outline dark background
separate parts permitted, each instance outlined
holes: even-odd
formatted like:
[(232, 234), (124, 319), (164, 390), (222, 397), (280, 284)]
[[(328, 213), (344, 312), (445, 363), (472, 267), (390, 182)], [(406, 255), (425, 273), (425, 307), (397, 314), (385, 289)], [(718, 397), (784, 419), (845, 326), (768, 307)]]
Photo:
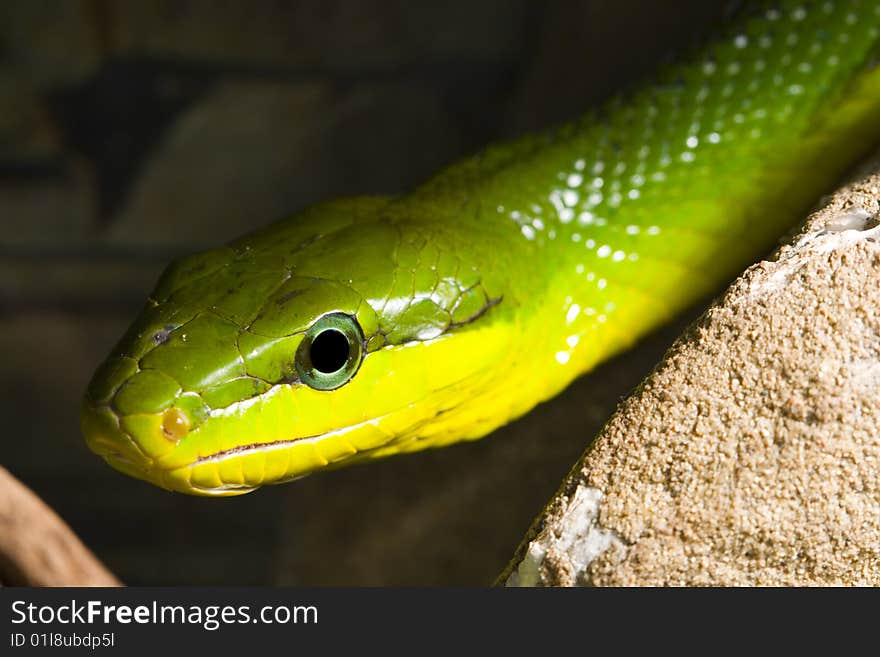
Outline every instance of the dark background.
[(121, 579), (134, 584), (487, 584), (501, 570), (530, 523), (619, 400), (644, 376), (682, 326), (682, 321), (574, 384), (566, 393), (482, 441), (325, 474), (219, 501), (178, 496), (118, 474), (86, 450), (78, 429), (78, 404), (89, 376), (134, 316), (164, 265), (171, 257), (222, 242), (318, 200), (340, 195), (403, 192), (445, 164), (487, 143), (570, 118), (649, 72), (668, 54), (681, 51), (723, 17), (723, 2), (456, 0), (306, 0), (295, 2), (8, 0), (0, 3), (0, 390), (3, 426), (0, 462), (47, 500)]

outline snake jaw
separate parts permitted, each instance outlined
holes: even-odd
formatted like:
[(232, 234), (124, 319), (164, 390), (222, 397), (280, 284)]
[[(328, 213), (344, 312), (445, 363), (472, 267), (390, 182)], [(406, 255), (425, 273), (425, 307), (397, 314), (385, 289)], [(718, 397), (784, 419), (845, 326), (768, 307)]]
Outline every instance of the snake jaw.
[(133, 438), (121, 428), (118, 417), (106, 406), (96, 406), (87, 401), (83, 405), (81, 413), (81, 426), (87, 445), (91, 451), (102, 457), (113, 468), (125, 474), (142, 480), (153, 481), (151, 474), (152, 459), (143, 452)]
[(131, 477), (145, 481), (171, 491), (210, 496), (242, 494), (253, 490), (254, 486), (228, 484), (220, 489), (203, 488), (192, 484), (192, 465), (186, 465), (172, 469), (162, 468), (139, 447), (137, 442), (125, 431), (121, 428), (119, 419), (107, 406), (94, 406), (87, 402), (83, 406), (81, 417), (81, 426), (89, 449), (101, 457), (114, 469)]
[[(150, 407), (119, 403), (119, 391), (105, 399), (86, 398), (82, 413), (82, 429), (89, 447), (118, 471), (174, 492), (213, 497), (239, 495), (264, 485), (287, 482), (317, 471), (452, 442), (473, 428), (484, 416), (495, 417), (484, 401), (467, 391), (481, 389), (490, 364), (505, 360), (510, 336), (499, 327), (466, 330), (427, 341), (383, 348), (366, 355), (353, 382), (331, 391), (314, 389), (297, 381), (279, 383), (260, 393), (198, 415), (199, 405), (183, 406), (182, 400), (199, 397), (187, 392), (167, 401), (159, 399)], [(124, 393), (130, 385), (124, 381), (114, 387)], [(429, 369), (424, 366), (429, 352), (435, 356)], [(463, 398), (470, 401), (462, 411)]]
[(170, 491), (186, 493), (192, 495), (207, 497), (222, 497), (242, 495), (256, 490), (259, 486), (242, 483), (226, 483), (216, 486), (201, 486), (193, 482), (193, 476), (194, 466), (186, 466), (172, 470), (160, 471), (158, 480), (153, 482)]

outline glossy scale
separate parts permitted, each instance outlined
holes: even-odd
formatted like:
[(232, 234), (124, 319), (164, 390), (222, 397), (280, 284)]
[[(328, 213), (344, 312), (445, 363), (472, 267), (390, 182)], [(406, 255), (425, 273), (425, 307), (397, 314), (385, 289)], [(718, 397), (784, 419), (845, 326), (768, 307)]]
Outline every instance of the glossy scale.
[[(228, 495), (353, 462), (480, 437), (561, 390), (576, 377), (720, 285), (762, 252), (827, 188), (880, 137), (880, 0), (830, 0), (749, 5), (719, 38), (685, 64), (662, 71), (654, 81), (559, 129), (494, 147), (447, 169), (401, 198), (355, 198), (324, 203), (224, 247), (182, 260), (168, 268), (143, 312), (92, 380), (83, 409), (83, 429), (90, 447), (119, 470), (171, 489), (195, 494)], [(314, 390), (297, 373), (295, 354), (310, 326), (332, 312), (356, 319), (366, 351), (356, 375), (336, 389)]]

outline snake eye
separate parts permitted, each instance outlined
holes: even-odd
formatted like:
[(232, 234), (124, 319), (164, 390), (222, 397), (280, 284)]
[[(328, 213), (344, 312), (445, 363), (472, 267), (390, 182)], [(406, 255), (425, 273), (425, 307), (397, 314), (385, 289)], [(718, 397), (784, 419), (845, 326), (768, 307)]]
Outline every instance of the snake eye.
[(341, 387), (353, 377), (360, 365), (364, 350), (362, 331), (355, 319), (345, 313), (331, 313), (320, 318), (308, 329), (296, 353), (295, 366), (302, 382), (317, 390), (331, 390)]

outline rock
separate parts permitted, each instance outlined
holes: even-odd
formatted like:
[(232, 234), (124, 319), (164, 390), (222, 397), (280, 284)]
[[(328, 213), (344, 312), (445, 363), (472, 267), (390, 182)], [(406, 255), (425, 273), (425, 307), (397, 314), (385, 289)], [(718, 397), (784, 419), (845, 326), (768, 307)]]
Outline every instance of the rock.
[[(397, 85), (368, 85), (342, 90), (331, 84), (263, 82), (223, 83), (173, 125), (136, 182), (128, 202), (107, 235), (110, 242), (132, 246), (173, 248), (213, 246), (297, 211), (308, 204), (336, 196), (400, 192), (436, 170), (459, 152), (460, 137), (450, 117), (444, 112), (439, 95), (429, 88)], [(432, 125), (430, 134), (423, 130), (424, 125)]]
[(880, 159), (874, 174), (837, 192), (773, 258), (749, 268), (708, 312), (676, 342), (659, 366), (621, 406), (599, 434), (535, 524), (502, 579), (512, 585), (880, 585), (880, 411), (877, 401), (880, 375)]

